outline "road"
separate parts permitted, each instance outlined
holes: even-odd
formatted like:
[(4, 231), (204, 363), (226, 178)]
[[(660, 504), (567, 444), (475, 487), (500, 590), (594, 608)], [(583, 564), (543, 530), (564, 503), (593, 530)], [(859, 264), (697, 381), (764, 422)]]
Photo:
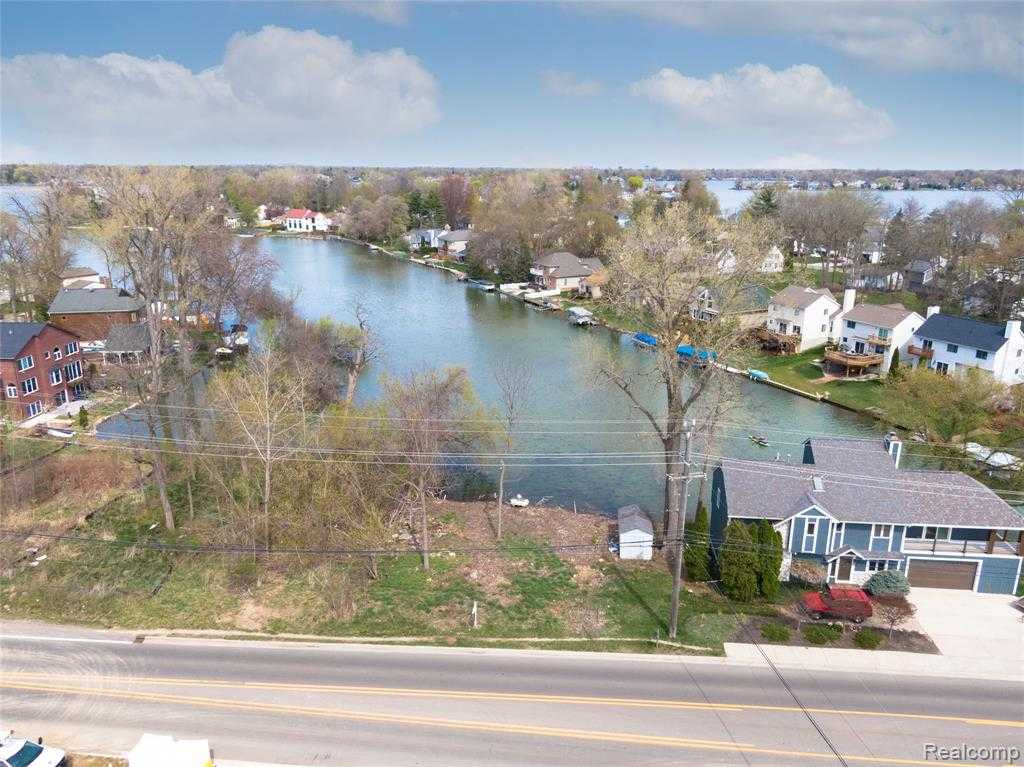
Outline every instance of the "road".
[(792, 694), (770, 669), (718, 659), (601, 654), (154, 638), (135, 641), (134, 634), (8, 623), (0, 625), (0, 713), (4, 726), (57, 745), (114, 753), (129, 749), (144, 731), (210, 739), (218, 758), (296, 765), (670, 765), (689, 764), (766, 765), (841, 764), (832, 747), (851, 765), (928, 764), (923, 745), (1024, 746), (1024, 685), (959, 679), (782, 670)]

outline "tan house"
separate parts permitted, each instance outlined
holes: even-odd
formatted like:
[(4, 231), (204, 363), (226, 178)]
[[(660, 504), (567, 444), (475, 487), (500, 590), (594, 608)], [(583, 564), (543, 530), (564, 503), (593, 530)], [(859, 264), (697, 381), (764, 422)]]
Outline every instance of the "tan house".
[[(546, 254), (535, 260), (530, 270), (533, 281), (542, 286), (546, 290), (590, 292), (596, 287), (599, 293), (604, 267), (598, 258), (581, 258), (567, 251), (558, 251)], [(588, 283), (589, 278), (595, 278), (592, 285)]]

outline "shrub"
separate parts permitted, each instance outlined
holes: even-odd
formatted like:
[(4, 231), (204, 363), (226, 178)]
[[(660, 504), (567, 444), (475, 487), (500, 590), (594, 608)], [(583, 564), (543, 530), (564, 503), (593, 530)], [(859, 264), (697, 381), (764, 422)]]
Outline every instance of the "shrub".
[(895, 629), (909, 620), (914, 616), (916, 609), (903, 596), (889, 595), (874, 598), (874, 612), (883, 623), (888, 627), (890, 638)]
[(758, 569), (757, 575), (760, 594), (766, 599), (772, 601), (778, 596), (780, 587), (779, 574), (783, 556), (782, 540), (780, 535), (768, 520), (760, 520), (755, 527), (753, 539), (757, 547)]
[(741, 602), (750, 602), (757, 596), (758, 590), (757, 573), (758, 559), (747, 525), (737, 520), (733, 520), (727, 525), (721, 550), (720, 561), (721, 578), (724, 591), (729, 598)]
[(88, 428), (89, 422), (89, 415), (86, 407), (82, 406), (78, 411), (77, 420), (78, 425), (80, 429), (84, 430)]
[(876, 649), (882, 642), (884, 638), (881, 633), (873, 629), (867, 628), (863, 628), (856, 632), (853, 638), (854, 643), (861, 649)]
[(773, 623), (769, 623), (761, 626), (761, 634), (764, 639), (771, 642), (786, 642), (790, 639), (791, 633), (788, 627), (779, 624)]
[(874, 596), (886, 596), (891, 595), (904, 596), (909, 593), (910, 588), (906, 577), (902, 572), (895, 570), (882, 570), (871, 576), (865, 584), (865, 589)]
[(843, 630), (842, 626), (837, 624), (808, 624), (803, 627), (802, 632), (805, 639), (810, 643), (816, 645), (822, 645), (836, 641), (842, 636)]
[(708, 513), (702, 502), (698, 507), (693, 523), (687, 526), (684, 534), (685, 540), (684, 559), (687, 579), (693, 581), (706, 581), (710, 580), (709, 567), (709, 537), (710, 525)]

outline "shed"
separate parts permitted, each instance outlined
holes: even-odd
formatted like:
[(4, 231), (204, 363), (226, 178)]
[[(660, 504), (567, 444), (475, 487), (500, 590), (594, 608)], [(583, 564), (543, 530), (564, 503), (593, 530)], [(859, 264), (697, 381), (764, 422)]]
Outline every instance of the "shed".
[(638, 505), (633, 504), (620, 508), (617, 513), (618, 519), (619, 553), (620, 559), (635, 559), (648, 560), (652, 559), (654, 538), (653, 525), (650, 519)]

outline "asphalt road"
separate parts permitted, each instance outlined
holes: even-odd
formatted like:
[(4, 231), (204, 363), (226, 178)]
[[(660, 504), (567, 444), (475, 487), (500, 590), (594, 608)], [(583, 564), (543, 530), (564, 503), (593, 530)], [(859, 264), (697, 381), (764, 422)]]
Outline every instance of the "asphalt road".
[(769, 668), (737, 665), (724, 660), (520, 651), (391, 647), (149, 638), (137, 644), (133, 635), (10, 623), (0, 625), (0, 718), (4, 726), (57, 745), (113, 753), (129, 749), (143, 732), (209, 738), (218, 758), (296, 765), (663, 765), (936, 764), (926, 756), (925, 745), (1024, 746), (1024, 685), (960, 679), (784, 670), (785, 686)]

